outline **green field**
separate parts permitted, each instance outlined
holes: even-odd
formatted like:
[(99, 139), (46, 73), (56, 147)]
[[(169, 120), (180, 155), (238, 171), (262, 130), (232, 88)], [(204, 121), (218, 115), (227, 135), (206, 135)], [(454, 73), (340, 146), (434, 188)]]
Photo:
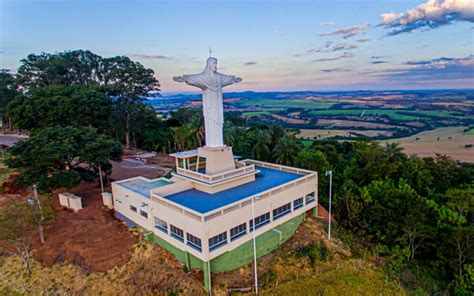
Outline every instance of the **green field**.
[(415, 121), (421, 119), (419, 118), (425, 116), (446, 117), (451, 117), (456, 118), (455, 113), (447, 111), (422, 111), (400, 110), (387, 110), (383, 109), (367, 110), (359, 110), (352, 109), (348, 110), (320, 110), (308, 112), (312, 115), (319, 116), (359, 116), (363, 114), (366, 116), (386, 116), (393, 120), (402, 121)]
[(314, 101), (316, 100), (284, 100), (262, 99), (256, 99), (252, 100), (241, 100), (234, 103), (241, 107), (249, 107), (256, 106), (264, 108), (278, 107), (285, 108), (299, 108), (322, 109), (326, 109), (332, 107), (333, 103)]
[(466, 132), (465, 133), (465, 134), (470, 135), (474, 135), (474, 128), (472, 128)]
[(265, 115), (271, 115), (271, 112), (267, 111), (253, 111), (251, 112), (245, 112), (241, 114), (244, 116), (249, 117)]

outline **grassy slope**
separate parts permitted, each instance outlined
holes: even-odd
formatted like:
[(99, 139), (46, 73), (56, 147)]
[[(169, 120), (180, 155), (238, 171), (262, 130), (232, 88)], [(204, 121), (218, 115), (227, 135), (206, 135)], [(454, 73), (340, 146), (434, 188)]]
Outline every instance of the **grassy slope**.
[(340, 269), (315, 275), (308, 278), (291, 281), (263, 291), (262, 295), (332, 295), (336, 296), (347, 295), (406, 295), (406, 292), (402, 289), (393, 281), (386, 281), (383, 272), (376, 270), (360, 270), (355, 273), (354, 269), (347, 266)]

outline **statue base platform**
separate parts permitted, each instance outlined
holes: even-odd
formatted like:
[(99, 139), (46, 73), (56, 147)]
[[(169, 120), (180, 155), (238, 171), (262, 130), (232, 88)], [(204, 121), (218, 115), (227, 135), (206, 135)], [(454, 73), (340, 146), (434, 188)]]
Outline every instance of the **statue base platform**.
[(206, 175), (212, 175), (232, 170), (236, 168), (233, 156), (232, 147), (227, 146), (215, 147), (211, 147), (205, 146), (198, 149), (198, 156), (206, 159)]

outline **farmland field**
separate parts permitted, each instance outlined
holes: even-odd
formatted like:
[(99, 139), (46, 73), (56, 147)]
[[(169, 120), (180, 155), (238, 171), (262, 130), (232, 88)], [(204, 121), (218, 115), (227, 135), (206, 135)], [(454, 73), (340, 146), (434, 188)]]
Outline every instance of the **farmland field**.
[[(359, 138), (368, 138), (379, 141), (387, 141), (394, 139), (401, 142), (409, 153), (417, 153), (421, 155), (431, 155), (435, 153), (447, 153), (455, 158), (464, 160), (469, 157), (466, 152), (474, 152), (463, 146), (474, 142), (470, 137), (474, 136), (474, 90), (412, 90), (410, 91), (340, 91), (324, 92), (312, 91), (290, 92), (254, 92), (224, 93), (224, 108), (227, 114), (231, 113), (234, 118), (243, 117), (246, 126), (250, 127), (262, 124), (276, 124), (292, 130), (299, 130), (296, 136), (304, 141), (305, 145), (311, 145), (312, 141), (324, 139), (353, 140)], [(171, 95), (162, 99), (150, 101), (158, 112), (168, 113), (171, 107), (181, 107), (202, 108), (200, 95)], [(467, 133), (461, 133), (461, 127), (465, 127)]]
[(439, 128), (434, 130), (422, 132), (409, 137), (385, 141), (389, 143), (399, 143), (404, 148), (406, 153), (411, 154), (415, 154), (422, 157), (433, 156), (436, 154), (446, 154), (457, 160), (469, 162), (474, 162), (474, 148), (466, 148), (465, 145), (474, 144), (474, 134), (463, 132), (467, 127), (455, 127)]

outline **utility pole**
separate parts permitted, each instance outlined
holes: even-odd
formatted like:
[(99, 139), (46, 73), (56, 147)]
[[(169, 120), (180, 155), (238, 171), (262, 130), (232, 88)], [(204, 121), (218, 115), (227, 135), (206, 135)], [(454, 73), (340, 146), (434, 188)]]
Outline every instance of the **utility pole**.
[(99, 172), (100, 181), (101, 189), (102, 194), (104, 191), (104, 186), (102, 176), (101, 166), (100, 165), (98, 166)]
[(332, 212), (332, 170), (330, 170), (325, 172), (325, 176), (329, 176), (330, 177), (329, 190), (329, 216), (328, 233), (328, 240), (332, 239), (331, 238), (331, 230)]
[(40, 214), (40, 218), (38, 223), (40, 236), (40, 240), (42, 244), (45, 242), (43, 225), (42, 224), (44, 219), (43, 216), (42, 210), (41, 203), (38, 197), (37, 188), (37, 184), (33, 184), (34, 199), (29, 198), (28, 202), (30, 205), (34, 205), (36, 204), (38, 205), (38, 209)]
[(257, 197), (252, 197), (252, 219), (253, 239), (253, 246), (254, 266), (254, 272), (255, 292), (257, 296), (258, 294), (258, 279), (257, 268), (257, 264), (256, 243), (255, 224), (255, 213), (254, 204), (255, 200), (259, 200), (259, 198)]

